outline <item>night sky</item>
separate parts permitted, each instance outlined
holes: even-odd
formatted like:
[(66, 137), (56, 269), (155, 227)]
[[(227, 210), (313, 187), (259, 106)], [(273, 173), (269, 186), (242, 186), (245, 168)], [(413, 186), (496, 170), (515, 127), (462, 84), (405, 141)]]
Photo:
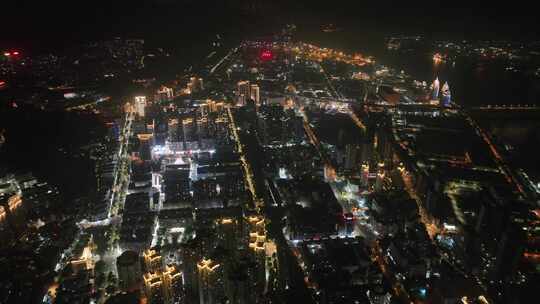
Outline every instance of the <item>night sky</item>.
[(377, 32), (382, 34), (399, 33), (418, 33), (438, 35), (442, 37), (536, 39), (540, 30), (536, 23), (536, 10), (526, 1), (519, 0), (500, 4), (496, 1), (481, 0), (477, 1), (390, 1), (386, 0), (372, 1), (336, 0), (329, 1), (287, 0), (147, 0), (42, 1), (13, 0), (2, 4), (4, 13), (0, 21), (3, 30), (0, 47), (57, 47), (84, 40), (106, 38), (117, 35), (147, 37), (168, 40), (180, 40), (219, 30), (237, 32), (248, 29), (253, 33), (274, 30), (273, 25), (293, 22), (299, 25), (312, 25), (332, 22), (355, 30)]

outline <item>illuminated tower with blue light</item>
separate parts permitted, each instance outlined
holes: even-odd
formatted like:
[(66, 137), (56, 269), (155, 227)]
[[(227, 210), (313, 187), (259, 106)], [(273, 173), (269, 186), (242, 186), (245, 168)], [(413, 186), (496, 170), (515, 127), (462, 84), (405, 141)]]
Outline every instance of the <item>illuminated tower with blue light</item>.
[(432, 85), (432, 91), (431, 100), (437, 100), (439, 95), (440, 86), (440, 82), (438, 78), (438, 76), (434, 81)]
[(443, 86), (441, 91), (442, 93), (442, 105), (445, 107), (449, 107), (451, 103), (451, 93), (450, 88), (448, 82), (445, 82)]

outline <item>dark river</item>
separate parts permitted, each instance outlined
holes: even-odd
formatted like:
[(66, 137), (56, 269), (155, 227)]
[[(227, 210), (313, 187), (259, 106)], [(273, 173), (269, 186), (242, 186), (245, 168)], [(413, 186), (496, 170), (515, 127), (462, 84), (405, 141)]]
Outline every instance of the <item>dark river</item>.
[(429, 47), (416, 50), (406, 53), (386, 50), (384, 37), (379, 33), (356, 32), (343, 30), (338, 32), (324, 33), (320, 31), (304, 32), (299, 34), (300, 38), (322, 46), (341, 49), (348, 52), (358, 52), (368, 55), (374, 56), (377, 62), (399, 70), (403, 70), (417, 80), (431, 82), (435, 77), (439, 77), (441, 84), (448, 80), (451, 89), (454, 101), (464, 106), (519, 104), (533, 104), (540, 105), (540, 78), (533, 75), (531, 65), (526, 63), (517, 71), (506, 71), (508, 64), (501, 60), (481, 60), (471, 57), (459, 57), (455, 60), (455, 64), (451, 62), (437, 64), (433, 62), (433, 51)]

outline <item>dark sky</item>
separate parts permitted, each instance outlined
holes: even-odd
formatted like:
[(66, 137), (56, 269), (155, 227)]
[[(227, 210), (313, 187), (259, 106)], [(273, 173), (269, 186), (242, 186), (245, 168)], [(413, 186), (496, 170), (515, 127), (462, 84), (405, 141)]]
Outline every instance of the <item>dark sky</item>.
[(536, 23), (536, 9), (523, 0), (517, 0), (500, 4), (496, 1), (476, 0), (464, 1), (460, 0), (436, 1), (342, 0), (312, 1), (306, 0), (108, 0), (51, 0), (45, 1), (23, 0), (8, 0), (2, 7), (0, 47), (13, 46), (31, 47), (46, 46), (61, 46), (74, 41), (105, 38), (115, 35), (141, 36), (154, 38), (179, 40), (204, 35), (215, 30), (246, 32), (264, 31), (279, 23), (290, 22), (315, 26), (319, 23), (332, 22), (354, 29), (384, 33), (404, 32), (409, 33), (416, 32), (439, 35), (474, 37), (529, 39), (538, 37), (539, 27)]

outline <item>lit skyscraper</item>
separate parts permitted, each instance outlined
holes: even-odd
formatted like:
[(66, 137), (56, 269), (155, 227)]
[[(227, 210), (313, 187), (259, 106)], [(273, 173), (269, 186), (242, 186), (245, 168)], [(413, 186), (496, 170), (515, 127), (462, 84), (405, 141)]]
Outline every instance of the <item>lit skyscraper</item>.
[(4, 236), (4, 231), (7, 234), (11, 234), (15, 237), (18, 233), (18, 228), (23, 225), (17, 224), (16, 216), (14, 214), (18, 208), (22, 205), (22, 197), (18, 188), (18, 186), (13, 179), (9, 180), (0, 179), (0, 236)]
[(237, 85), (237, 96), (238, 98), (237, 103), (242, 106), (246, 104), (247, 100), (247, 99), (251, 97), (250, 90), (250, 82), (248, 81), (239, 81)]
[(348, 170), (353, 170), (356, 166), (357, 165), (359, 148), (357, 145), (351, 144), (347, 144), (345, 148), (345, 169)]
[(363, 187), (367, 187), (369, 184), (369, 164), (367, 163), (363, 163), (361, 169), (362, 167), (361, 178), (361, 184)]
[(440, 82), (438, 78), (438, 76), (434, 81), (432, 85), (432, 92), (431, 99), (433, 100), (437, 100), (439, 95), (440, 87)]
[(188, 81), (187, 87), (190, 93), (196, 93), (201, 91), (204, 90), (204, 83), (202, 78), (192, 77), (191, 77), (189, 83)]
[(164, 303), (164, 299), (162, 289), (163, 291), (163, 284), (162, 279), (160, 275), (156, 273), (147, 273), (143, 275), (144, 285), (144, 289), (146, 296), (148, 304), (153, 304)]
[(199, 294), (200, 304), (211, 304), (218, 303), (219, 299), (225, 294), (223, 288), (222, 271), (223, 271), (219, 264), (214, 261), (210, 259), (202, 259), (197, 265), (198, 270), (199, 288)]
[(164, 298), (166, 303), (179, 303), (183, 298), (183, 294), (182, 289), (183, 287), (182, 274), (175, 265), (166, 265), (164, 270), (162, 273), (162, 278)]
[(160, 272), (162, 269), (162, 258), (157, 251), (152, 249), (149, 249), (144, 252), (143, 253), (144, 262), (146, 270), (146, 271), (153, 272)]
[(250, 88), (250, 98), (255, 101), (255, 103), (258, 107), (260, 104), (260, 90), (258, 85), (254, 84), (252, 84)]
[(450, 106), (451, 100), (451, 93), (450, 88), (448, 82), (445, 82), (443, 86), (442, 87), (441, 94), (442, 92), (442, 105), (446, 107)]
[(136, 96), (135, 99), (135, 109), (137, 113), (140, 117), (144, 117), (145, 115), (145, 108), (147, 104), (145, 96)]
[(174, 97), (174, 93), (172, 88), (169, 88), (165, 86), (161, 86), (157, 91), (155, 98), (156, 101), (160, 102), (164, 102), (171, 101)]

